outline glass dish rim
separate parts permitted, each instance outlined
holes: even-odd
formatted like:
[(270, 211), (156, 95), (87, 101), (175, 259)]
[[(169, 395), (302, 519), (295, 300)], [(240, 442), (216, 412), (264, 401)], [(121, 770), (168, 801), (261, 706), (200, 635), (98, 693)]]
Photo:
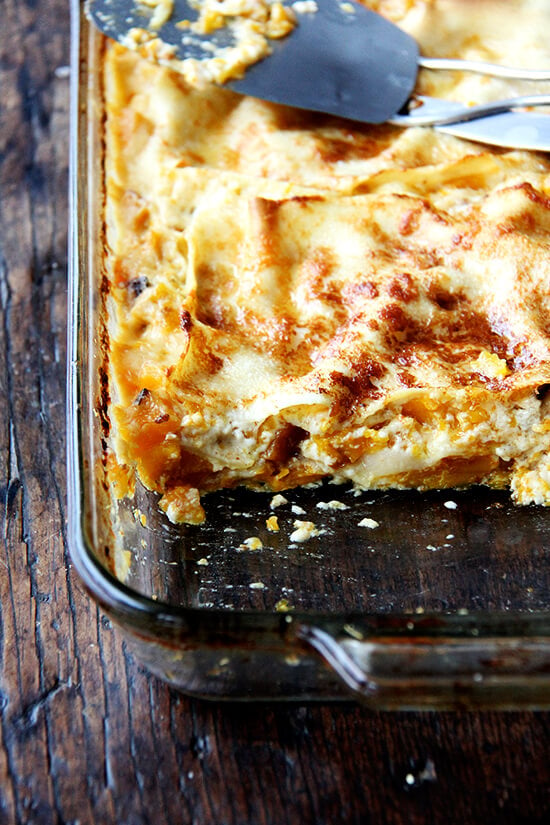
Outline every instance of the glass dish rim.
[(317, 630), (336, 640), (350, 627), (362, 628), (362, 639), (404, 639), (423, 644), (465, 642), (469, 640), (479, 645), (484, 640), (503, 639), (520, 644), (536, 640), (550, 654), (550, 611), (494, 611), (490, 610), (411, 613), (351, 613), (304, 611), (281, 613), (271, 610), (236, 610), (176, 605), (154, 600), (134, 590), (119, 580), (100, 563), (86, 537), (83, 509), (83, 448), (80, 417), (81, 379), (79, 368), (81, 351), (79, 342), (80, 304), (82, 297), (79, 270), (78, 216), (79, 190), (78, 162), (80, 134), (81, 56), (81, 25), (84, 5), (78, 0), (71, 0), (72, 33), (71, 40), (71, 112), (69, 194), (68, 342), (67, 369), (67, 432), (68, 540), (70, 557), (87, 590), (104, 610), (122, 623), (152, 638), (158, 638), (159, 632), (173, 638), (191, 627), (198, 640), (206, 644), (214, 633), (229, 628), (244, 637), (253, 632), (261, 642), (261, 632), (291, 635), (294, 640), (315, 647), (314, 636)]

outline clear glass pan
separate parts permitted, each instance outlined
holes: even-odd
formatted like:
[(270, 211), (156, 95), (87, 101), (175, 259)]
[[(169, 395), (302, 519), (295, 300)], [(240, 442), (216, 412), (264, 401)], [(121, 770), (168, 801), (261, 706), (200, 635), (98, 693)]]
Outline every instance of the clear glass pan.
[[(322, 700), (359, 697), (374, 708), (550, 708), (550, 622), (549, 601), (550, 508), (512, 506), (508, 494), (485, 489), (425, 494), (404, 492), (355, 495), (348, 488), (330, 486), (288, 492), (288, 504), (277, 510), (282, 532), (269, 534), (265, 527), (271, 496), (238, 489), (206, 498), (207, 520), (205, 526), (175, 528), (158, 510), (156, 497), (140, 488), (133, 499), (112, 505), (103, 468), (106, 388), (102, 364), (109, 355), (102, 292), (102, 100), (99, 70), (104, 40), (86, 24), (80, 2), (73, 0), (69, 359), (68, 416), (69, 535), (72, 560), (90, 593), (131, 642), (137, 657), (157, 675), (189, 694), (219, 699)], [(323, 534), (297, 546), (287, 542), (294, 518), (312, 519)], [(115, 576), (112, 561), (116, 553), (130, 554), (129, 573), (123, 582)], [(262, 538), (263, 550), (243, 550), (243, 541), (252, 535)], [(337, 499), (347, 504), (346, 510), (320, 509), (317, 504)], [(375, 530), (357, 526), (365, 516), (379, 523)]]

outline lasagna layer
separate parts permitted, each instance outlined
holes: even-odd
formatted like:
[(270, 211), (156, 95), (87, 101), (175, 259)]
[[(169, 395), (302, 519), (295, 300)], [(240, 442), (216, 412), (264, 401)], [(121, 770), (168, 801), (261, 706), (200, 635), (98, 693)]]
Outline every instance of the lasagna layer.
[[(201, 522), (205, 515), (199, 498), (205, 492), (242, 485), (275, 491), (325, 478), (351, 482), (362, 489), (454, 487), (480, 483), (509, 488), (518, 504), (550, 501), (550, 397), (550, 164), (544, 155), (493, 149), (460, 141), (430, 130), (367, 126), (287, 109), (212, 87), (194, 89), (171, 70), (153, 65), (118, 46), (109, 45), (105, 64), (107, 261), (113, 444), (116, 460), (161, 496), (160, 505), (172, 521)], [(444, 2), (388, 4), (417, 35), (440, 10), (438, 35), (447, 43), (454, 10), (474, 3)], [(475, 2), (480, 17), (493, 3)], [(492, 81), (478, 80), (481, 98)]]

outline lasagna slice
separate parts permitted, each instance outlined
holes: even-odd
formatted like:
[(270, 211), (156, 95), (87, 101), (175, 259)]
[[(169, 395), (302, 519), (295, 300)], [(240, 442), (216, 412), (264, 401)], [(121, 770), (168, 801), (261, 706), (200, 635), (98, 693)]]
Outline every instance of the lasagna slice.
[(476, 146), (426, 130), (360, 126), (243, 98), (221, 88), (193, 89), (180, 77), (112, 44), (106, 54), (106, 220), (112, 445), (116, 461), (160, 495), (160, 506), (172, 521), (198, 523), (205, 519), (200, 497), (211, 491), (239, 485), (273, 492), (327, 478), (366, 489), (455, 487), (481, 483), (510, 490), (518, 504), (550, 501), (550, 322), (550, 163), (543, 156)]

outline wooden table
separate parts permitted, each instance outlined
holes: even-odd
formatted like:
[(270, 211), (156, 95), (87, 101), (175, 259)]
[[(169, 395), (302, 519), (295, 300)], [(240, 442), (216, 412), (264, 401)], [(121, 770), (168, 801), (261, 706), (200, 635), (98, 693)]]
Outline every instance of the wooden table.
[(0, 351), (2, 491), (1, 674), (0, 823), (162, 825), (169, 823), (212, 823), (216, 825), (387, 823), (547, 823), (550, 810), (550, 715), (545, 713), (372, 713), (356, 705), (221, 705), (185, 698), (147, 674), (124, 647), (119, 634), (86, 595), (68, 560), (65, 539), (65, 376), (69, 14), (66, 0), (2, 0), (0, 39), (0, 299), (2, 346)]

